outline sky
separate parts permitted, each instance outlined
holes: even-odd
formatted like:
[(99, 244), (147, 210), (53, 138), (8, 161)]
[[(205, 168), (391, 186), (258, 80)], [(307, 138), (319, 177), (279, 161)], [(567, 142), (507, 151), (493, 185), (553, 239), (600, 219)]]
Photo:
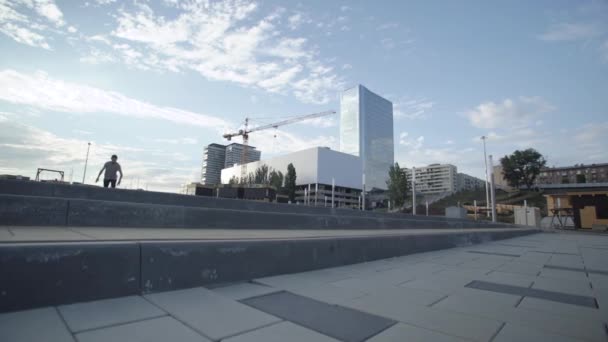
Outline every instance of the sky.
[[(67, 180), (82, 181), (87, 148), (91, 141), (86, 183), (93, 183), (101, 165), (116, 153), (125, 173), (123, 187), (177, 192), (182, 184), (200, 180), (203, 147), (210, 143), (226, 143), (221, 134), (239, 129), (247, 116), (254, 126), (293, 116), (332, 110), (339, 112), (339, 92), (360, 83), (394, 103), (395, 161), (406, 167), (443, 163), (455, 164), (459, 171), (483, 178), (484, 166), (482, 135), (488, 136), (487, 151), (497, 159), (518, 149), (535, 148), (545, 156), (550, 167), (608, 162), (608, 1), (398, 1), (263, 1), (95, 0), (83, 1), (39, 0), (0, 0), (0, 172), (34, 177), (37, 167), (64, 170)], [(339, 116), (333, 115), (251, 134), (250, 144), (262, 151), (262, 159), (319, 145), (338, 149)]]

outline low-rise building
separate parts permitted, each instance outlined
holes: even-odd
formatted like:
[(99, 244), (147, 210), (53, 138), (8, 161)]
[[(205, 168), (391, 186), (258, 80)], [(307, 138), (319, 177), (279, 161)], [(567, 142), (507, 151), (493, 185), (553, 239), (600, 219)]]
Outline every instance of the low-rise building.
[[(296, 171), (296, 202), (301, 204), (306, 203), (315, 206), (326, 206), (326, 199), (331, 203), (332, 187), (332, 179), (335, 183), (334, 201), (336, 207), (358, 207), (362, 186), (362, 164), (360, 158), (349, 154), (331, 150), (325, 147), (316, 147), (264, 160), (248, 163), (246, 167), (248, 173), (253, 173), (259, 168), (264, 165), (268, 166), (270, 170), (281, 171), (285, 176), (287, 172), (287, 166), (292, 163)], [(240, 178), (241, 172), (241, 166), (234, 166), (221, 170), (221, 182), (228, 185), (233, 177)]]
[(591, 164), (587, 165), (581, 164), (576, 164), (573, 166), (559, 167), (543, 168), (537, 178), (537, 184), (570, 184), (593, 183), (604, 183), (608, 182), (608, 163), (604, 163), (602, 164)]
[[(415, 167), (415, 178), (416, 192), (425, 195), (431, 195), (452, 193), (456, 191), (457, 179), (457, 170), (456, 166), (449, 164), (431, 164), (426, 167)], [(412, 169), (404, 168), (409, 185), (412, 181)]]

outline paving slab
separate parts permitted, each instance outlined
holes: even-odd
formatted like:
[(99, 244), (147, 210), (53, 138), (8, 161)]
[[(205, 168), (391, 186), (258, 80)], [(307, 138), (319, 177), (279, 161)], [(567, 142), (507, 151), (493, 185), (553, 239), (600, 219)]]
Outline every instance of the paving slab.
[(555, 281), (555, 279), (542, 277), (537, 277), (534, 282), (532, 288), (566, 293), (589, 296), (593, 296), (593, 291), (590, 285), (590, 279), (584, 276), (577, 279), (560, 279), (559, 281)]
[(488, 341), (498, 330), (502, 324), (500, 321), (483, 317), (451, 312), (417, 305), (405, 304), (397, 300), (390, 302), (376, 300), (373, 296), (367, 296), (352, 301), (350, 306), (369, 312), (423, 328), (440, 332), (445, 334), (478, 341)]
[(35, 341), (56, 342), (73, 342), (75, 341), (68, 329), (54, 307), (45, 308), (22, 311), (0, 314), (0, 341), (13, 342), (31, 342)]
[(72, 332), (77, 332), (85, 330), (107, 326), (166, 315), (167, 314), (138, 295), (118, 298), (59, 306), (58, 309)]
[(510, 342), (514, 341), (523, 342), (536, 342), (541, 341), (564, 342), (571, 342), (582, 341), (578, 339), (555, 334), (548, 333), (540, 330), (529, 327), (508, 323), (501, 329), (499, 334), (491, 341), (496, 342)]
[(117, 341), (140, 342), (165, 342), (169, 341), (192, 342), (210, 342), (212, 341), (204, 337), (175, 319), (171, 317), (162, 317), (158, 318), (93, 330), (83, 332), (76, 335), (79, 342), (100, 342)]
[(459, 294), (450, 296), (433, 306), (433, 308), (440, 310), (463, 313), (493, 319), (499, 321), (522, 325), (554, 334), (558, 334), (583, 339), (589, 341), (605, 342), (607, 337), (605, 328), (603, 323), (599, 321), (575, 319), (558, 315), (550, 312), (541, 312), (519, 308), (494, 305), (483, 305), (483, 301), (464, 293)]
[(339, 306), (329, 304), (287, 292), (282, 292), (253, 298), (241, 301), (248, 305), (295, 323), (345, 342), (357, 342), (364, 341), (396, 323), (395, 321), (376, 315)]
[(538, 274), (543, 268), (541, 264), (536, 264), (527, 262), (523, 262), (519, 261), (514, 261), (506, 263), (496, 268), (496, 271), (511, 273), (521, 274), (528, 275), (537, 276)]
[(239, 300), (280, 291), (281, 290), (272, 287), (251, 283), (241, 283), (222, 287), (213, 288), (212, 291), (225, 297), (235, 300)]
[(216, 340), (248, 331), (279, 321), (280, 319), (224, 297), (204, 288), (194, 288), (192, 289), (145, 295), (146, 298), (176, 318), (210, 339)]
[(339, 342), (339, 340), (333, 338), (295, 324), (288, 322), (282, 322), (263, 328), (262, 328), (230, 338), (222, 340), (222, 342), (257, 342), (261, 341), (268, 342), (282, 342), (286, 341), (293, 342)]
[(395, 325), (377, 335), (367, 340), (366, 342), (401, 342), (405, 341), (410, 342), (421, 342), (425, 341), (442, 342), (460, 342), (469, 341), (464, 339), (434, 331), (417, 327), (409, 324), (399, 323)]
[(593, 308), (561, 303), (557, 302), (540, 299), (526, 297), (519, 305), (518, 307), (535, 311), (544, 312), (549, 312), (579, 320), (581, 319), (592, 320), (603, 322), (605, 322), (607, 319), (598, 308)]

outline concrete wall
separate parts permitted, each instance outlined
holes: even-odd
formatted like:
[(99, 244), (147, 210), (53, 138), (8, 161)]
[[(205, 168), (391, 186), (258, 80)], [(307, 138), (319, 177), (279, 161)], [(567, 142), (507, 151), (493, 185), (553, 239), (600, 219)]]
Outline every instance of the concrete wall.
[(157, 242), (34, 243), (0, 244), (0, 313), (37, 307), (172, 290), (218, 283), (249, 280), (253, 278), (306, 271), (447, 248), (462, 246), (531, 234), (538, 231), (530, 230), (499, 230), (488, 232), (472, 232), (460, 231), (452, 233), (365, 237), (326, 238), (291, 240)]
[[(465, 226), (479, 226), (472, 221), (465, 219), (449, 219), (442, 216), (414, 216), (406, 214), (389, 214), (347, 209), (301, 206), (278, 203), (270, 203), (233, 199), (196, 196), (157, 192), (119, 189), (107, 189), (95, 186), (85, 186), (51, 183), (43, 183), (30, 181), (0, 180), (0, 194), (42, 197), (49, 197), (45, 199), (37, 199), (51, 205), (50, 198), (64, 199), (68, 200), (77, 199), (84, 199), (117, 202), (128, 202), (132, 204), (151, 204), (203, 208), (215, 208), (248, 211), (256, 211), (318, 215), (332, 215), (362, 217), (414, 220), (418, 222), (429, 221), (437, 223), (443, 222), (452, 224), (460, 222)], [(20, 210), (28, 210), (24, 207), (20, 207), (10, 204), (6, 198), (0, 201), (1, 218), (6, 219)], [(513, 226), (499, 223), (495, 226), (508, 227)], [(68, 201), (57, 201), (63, 205), (68, 205)], [(37, 223), (22, 223), (25, 224), (34, 225)], [(28, 203), (23, 199), (22, 205)]]
[(318, 214), (225, 209), (124, 202), (9, 195), (0, 195), (0, 225), (37, 226), (116, 227), (200, 228), (241, 229), (409, 229), (432, 228), (494, 228), (515, 227), (506, 224), (464, 220), (454, 220), (434, 217), (414, 216), (403, 218), (384, 216), (369, 216), (340, 215), (344, 212)]

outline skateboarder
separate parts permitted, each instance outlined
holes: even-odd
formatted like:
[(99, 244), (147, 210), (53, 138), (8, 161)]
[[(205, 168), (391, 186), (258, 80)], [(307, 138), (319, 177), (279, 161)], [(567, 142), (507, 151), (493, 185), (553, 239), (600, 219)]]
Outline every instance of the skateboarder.
[[(105, 170), (104, 180), (103, 181), (105, 189), (111, 184), (111, 188), (115, 188), (117, 184), (120, 185), (123, 175), (120, 164), (117, 162), (117, 158), (116, 154), (111, 156), (111, 161), (106, 162), (103, 167), (100, 171), (96, 180), (97, 183), (101, 174)], [(117, 172), (120, 172), (120, 177), (117, 182)]]

